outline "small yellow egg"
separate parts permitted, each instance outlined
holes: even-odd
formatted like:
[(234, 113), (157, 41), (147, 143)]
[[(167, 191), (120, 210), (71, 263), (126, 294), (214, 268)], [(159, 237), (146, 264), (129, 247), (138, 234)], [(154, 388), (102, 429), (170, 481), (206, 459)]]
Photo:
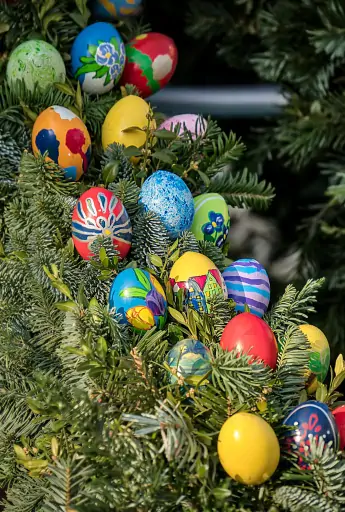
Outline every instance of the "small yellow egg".
[(312, 394), (316, 392), (318, 382), (324, 382), (325, 379), (329, 370), (330, 362), (330, 347), (327, 338), (321, 330), (315, 326), (307, 324), (304, 324), (299, 326), (299, 327), (308, 340), (311, 346), (309, 362), (309, 368), (306, 376), (307, 384), (307, 390), (308, 394)]
[(174, 264), (170, 272), (170, 278), (179, 281), (187, 281), (190, 277), (196, 276), (207, 275), (208, 271), (213, 269), (217, 269), (214, 263), (207, 257), (205, 255), (188, 251), (181, 256)]
[(244, 484), (251, 485), (260, 485), (271, 477), (275, 471), (278, 465), (280, 457), (280, 447), (276, 434), (270, 425), (258, 415), (244, 412), (239, 412), (228, 418), (221, 428), (218, 439), (218, 454), (222, 466), (229, 476), (235, 480)]
[[(148, 124), (147, 116), (149, 112), (150, 108), (149, 104), (141, 98), (133, 95), (129, 95), (120, 100), (111, 108), (106, 117), (102, 129), (102, 144), (104, 149), (114, 142), (122, 144), (126, 147), (131, 146), (140, 147), (146, 142), (146, 134), (143, 130), (135, 129), (128, 131), (123, 131), (131, 127), (146, 128)], [(151, 123), (151, 128), (155, 130), (156, 124), (154, 119)]]

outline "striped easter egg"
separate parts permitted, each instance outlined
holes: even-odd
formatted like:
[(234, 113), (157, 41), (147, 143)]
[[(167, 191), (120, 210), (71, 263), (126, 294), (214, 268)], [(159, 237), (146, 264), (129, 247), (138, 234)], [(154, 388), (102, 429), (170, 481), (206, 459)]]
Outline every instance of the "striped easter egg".
[(270, 282), (266, 271), (260, 263), (254, 259), (239, 259), (226, 268), (222, 274), (227, 288), (228, 297), (235, 301), (236, 305), (236, 310), (243, 312), (245, 304), (249, 307), (251, 313), (261, 318), (267, 310), (270, 298)]

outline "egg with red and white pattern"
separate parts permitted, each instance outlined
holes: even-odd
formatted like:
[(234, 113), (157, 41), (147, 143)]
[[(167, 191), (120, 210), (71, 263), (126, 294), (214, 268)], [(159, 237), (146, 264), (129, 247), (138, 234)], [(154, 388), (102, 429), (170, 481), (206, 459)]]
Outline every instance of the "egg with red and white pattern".
[(145, 98), (153, 94), (167, 85), (171, 79), (176, 69), (178, 58), (178, 53), (177, 48), (173, 40), (169, 37), (163, 34), (153, 32), (140, 35), (130, 41), (126, 46), (126, 59), (124, 71), (119, 84), (123, 85), (130, 84), (136, 86), (141, 96)]
[(74, 180), (79, 180), (83, 174), (87, 172), (91, 156), (91, 141), (90, 136), (86, 127), (82, 120), (70, 110), (61, 106), (51, 106), (43, 111), (37, 118), (34, 124), (32, 134), (32, 145), (35, 155), (46, 154), (47, 159), (56, 163), (64, 169), (66, 178)]

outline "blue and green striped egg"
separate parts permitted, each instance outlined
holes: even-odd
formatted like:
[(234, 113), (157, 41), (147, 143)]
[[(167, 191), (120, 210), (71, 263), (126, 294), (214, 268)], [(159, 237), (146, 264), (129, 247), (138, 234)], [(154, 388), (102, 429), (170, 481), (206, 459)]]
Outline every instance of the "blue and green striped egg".
[(228, 294), (228, 298), (232, 299), (236, 304), (236, 310), (243, 312), (246, 304), (249, 308), (251, 313), (261, 318), (267, 310), (270, 299), (270, 282), (266, 271), (262, 265), (255, 259), (239, 259), (226, 268), (222, 275), (226, 285)]

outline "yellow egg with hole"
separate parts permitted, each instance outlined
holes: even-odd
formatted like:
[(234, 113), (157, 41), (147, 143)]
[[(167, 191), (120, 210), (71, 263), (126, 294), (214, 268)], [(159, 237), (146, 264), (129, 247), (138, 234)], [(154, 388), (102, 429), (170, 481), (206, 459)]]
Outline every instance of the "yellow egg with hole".
[[(139, 148), (145, 144), (146, 138), (146, 132), (144, 131), (148, 125), (148, 116), (150, 109), (149, 104), (141, 98), (133, 95), (129, 95), (116, 102), (116, 104), (111, 108), (106, 117), (102, 129), (102, 141), (103, 149), (106, 149), (110, 144), (115, 143), (123, 144), (125, 147), (134, 146)], [(150, 127), (156, 129), (156, 123), (152, 119)]]
[(279, 463), (280, 455), (280, 446), (276, 435), (272, 427), (261, 417), (255, 414), (244, 412), (238, 412), (226, 420), (220, 431), (218, 439), (218, 453), (220, 462), (223, 468), (230, 477), (243, 484), (250, 485), (260, 485), (270, 478), (274, 473)]

